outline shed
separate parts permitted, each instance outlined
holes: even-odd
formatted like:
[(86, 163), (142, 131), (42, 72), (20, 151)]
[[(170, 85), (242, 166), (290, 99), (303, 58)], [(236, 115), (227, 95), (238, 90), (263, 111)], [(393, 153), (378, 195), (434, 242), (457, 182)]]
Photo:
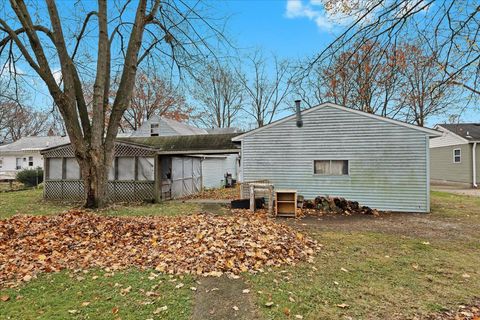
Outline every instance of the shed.
[(429, 138), (440, 135), (436, 130), (420, 127), (330, 103), (326, 103), (300, 112), (304, 126), (297, 127), (295, 114), (270, 124), (235, 137), (232, 141), (241, 142), (241, 152), (242, 182), (266, 179), (273, 183), (276, 188), (294, 188), (308, 200), (320, 195), (340, 196), (380, 210), (411, 212), (430, 212), (429, 171)]
[[(114, 160), (110, 169), (107, 193), (109, 201), (120, 202), (157, 201), (182, 197), (198, 192), (204, 187), (202, 170), (203, 162), (214, 156), (226, 156), (235, 155), (238, 159), (239, 147), (230, 140), (236, 135), (228, 134), (224, 135), (211, 135), (156, 137), (141, 137), (117, 138), (115, 145)], [(73, 148), (69, 143), (42, 151), (45, 160), (45, 183), (44, 198), (54, 200), (81, 200), (84, 195), (83, 181), (80, 176), (80, 169), (74, 155)], [(205, 178), (210, 179), (208, 171)], [(212, 173), (218, 175), (220, 171)]]

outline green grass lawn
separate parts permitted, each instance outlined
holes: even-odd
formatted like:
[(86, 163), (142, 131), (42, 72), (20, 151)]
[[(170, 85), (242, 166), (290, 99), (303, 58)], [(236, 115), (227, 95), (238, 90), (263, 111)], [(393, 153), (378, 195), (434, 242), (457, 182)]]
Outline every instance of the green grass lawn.
[[(80, 207), (80, 204), (72, 204), (47, 201), (43, 200), (43, 189), (33, 189), (29, 190), (5, 193), (0, 193), (0, 219), (8, 218), (16, 214), (39, 215), (46, 215), (57, 214), (74, 207)], [(115, 205), (97, 212), (103, 214), (129, 216), (153, 216), (155, 215), (170, 216), (195, 213), (200, 209), (198, 204), (182, 202), (167, 202), (158, 204), (126, 205)]]
[[(322, 231), (322, 227), (301, 229), (322, 244), (323, 248), (313, 262), (285, 268), (273, 268), (264, 273), (244, 276), (262, 319), (294, 319), (297, 314), (306, 319), (406, 319), (471, 302), (480, 292), (480, 235), (476, 226), (480, 225), (480, 198), (462, 196), (441, 192), (432, 192), (432, 213), (428, 215), (405, 215), (400, 219), (387, 220), (388, 223), (403, 225), (401, 231), (365, 231), (346, 228)], [(42, 275), (17, 288), (0, 290), (0, 296), (7, 295), (10, 299), (0, 303), (0, 319), (188, 319), (191, 315), (194, 292), (189, 289), (196, 279), (189, 277), (179, 279), (163, 275), (149, 279), (151, 272), (131, 269), (106, 277), (103, 270), (91, 271), (87, 274), (68, 272)], [(40, 189), (10, 193), (0, 194), (0, 218), (7, 218), (15, 214), (54, 214), (67, 209), (68, 205), (43, 202)], [(187, 214), (200, 210), (197, 204), (176, 202), (139, 206), (117, 206), (101, 211), (102, 214), (125, 215), (170, 215)], [(353, 218), (344, 221), (345, 226), (354, 224)], [(422, 228), (434, 228), (423, 235)], [(174, 288), (180, 282), (185, 283), (181, 289)], [(447, 237), (441, 228), (450, 228)], [(275, 304), (270, 307), (264, 306), (269, 300)], [(148, 296), (148, 291), (155, 291), (155, 296)], [(372, 223), (368, 218), (359, 223)], [(417, 232), (408, 232), (412, 228), (417, 228)], [(127, 293), (121, 290), (131, 286)]]
[(153, 273), (147, 271), (131, 270), (112, 273), (98, 270), (85, 273), (62, 272), (60, 273), (43, 275), (18, 289), (3, 290), (1, 294), (10, 297), (9, 301), (1, 302), (0, 313), (0, 319), (46, 319), (50, 320), (77, 319), (158, 319), (189, 319), (191, 312), (191, 301), (193, 281), (191, 277), (170, 277), (165, 275), (153, 276)]

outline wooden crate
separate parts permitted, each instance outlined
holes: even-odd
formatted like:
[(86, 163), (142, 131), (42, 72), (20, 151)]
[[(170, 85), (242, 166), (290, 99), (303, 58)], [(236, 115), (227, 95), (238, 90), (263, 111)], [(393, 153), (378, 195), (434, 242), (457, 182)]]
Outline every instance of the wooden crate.
[(289, 217), (297, 217), (297, 190), (287, 189), (280, 189), (275, 191), (275, 212), (276, 216)]

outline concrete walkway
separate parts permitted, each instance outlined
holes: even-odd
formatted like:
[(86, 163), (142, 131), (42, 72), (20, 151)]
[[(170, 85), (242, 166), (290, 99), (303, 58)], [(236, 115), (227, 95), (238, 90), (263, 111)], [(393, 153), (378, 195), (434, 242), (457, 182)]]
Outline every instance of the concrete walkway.
[(431, 185), (431, 190), (435, 191), (439, 191), (452, 193), (456, 194), (480, 197), (480, 189), (467, 188), (444, 185)]

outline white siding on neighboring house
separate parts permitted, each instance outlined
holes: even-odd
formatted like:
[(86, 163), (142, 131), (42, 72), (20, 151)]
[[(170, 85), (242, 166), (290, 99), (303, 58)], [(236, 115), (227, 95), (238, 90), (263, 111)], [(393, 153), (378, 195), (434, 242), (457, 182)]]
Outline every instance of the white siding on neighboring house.
[(223, 186), (225, 182), (225, 174), (228, 173), (232, 174), (232, 179), (237, 179), (238, 175), (238, 161), (237, 163), (238, 155), (236, 154), (227, 154), (229, 155), (215, 156), (205, 156), (202, 161), (202, 179), (204, 188), (218, 188)]
[[(340, 196), (380, 210), (422, 212), (429, 211), (428, 144), (429, 134), (411, 127), (373, 118), (369, 116), (326, 105), (303, 113), (303, 127), (297, 128), (295, 117), (238, 138), (242, 143), (242, 169), (244, 181), (267, 179), (271, 181), (276, 188), (290, 188), (295, 189), (308, 200), (320, 195)], [(314, 160), (348, 160), (349, 174), (333, 176), (314, 174)]]
[(437, 126), (436, 129), (442, 132), (442, 136), (430, 139), (430, 143), (429, 144), (430, 148), (434, 148), (441, 147), (459, 145), (468, 143), (468, 141), (460, 136), (445, 129), (440, 126)]

